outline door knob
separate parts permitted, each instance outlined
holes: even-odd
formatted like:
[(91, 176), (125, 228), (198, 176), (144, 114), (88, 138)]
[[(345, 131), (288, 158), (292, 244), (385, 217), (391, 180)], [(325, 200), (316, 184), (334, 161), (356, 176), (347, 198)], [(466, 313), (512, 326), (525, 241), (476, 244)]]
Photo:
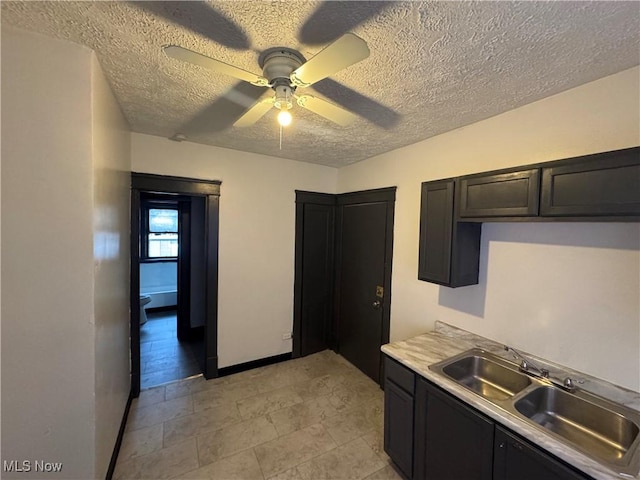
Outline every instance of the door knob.
[(381, 302), (377, 300), (373, 302), (373, 308), (375, 309), (379, 309), (381, 306)]

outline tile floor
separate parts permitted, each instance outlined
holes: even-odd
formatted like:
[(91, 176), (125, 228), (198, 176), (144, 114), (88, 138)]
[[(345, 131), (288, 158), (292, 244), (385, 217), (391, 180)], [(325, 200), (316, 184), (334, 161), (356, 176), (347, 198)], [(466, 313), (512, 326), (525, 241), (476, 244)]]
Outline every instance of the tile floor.
[(148, 321), (141, 326), (140, 334), (141, 362), (141, 388), (148, 388), (172, 381), (186, 378), (202, 372), (188, 343), (178, 341), (176, 330), (177, 326), (175, 310), (166, 312), (147, 312)]
[(180, 381), (142, 391), (140, 397), (133, 402), (113, 479), (196, 479), (241, 480), (401, 479), (383, 450), (383, 392), (376, 384), (341, 357), (330, 351), (324, 351), (310, 356), (207, 381), (200, 377)]

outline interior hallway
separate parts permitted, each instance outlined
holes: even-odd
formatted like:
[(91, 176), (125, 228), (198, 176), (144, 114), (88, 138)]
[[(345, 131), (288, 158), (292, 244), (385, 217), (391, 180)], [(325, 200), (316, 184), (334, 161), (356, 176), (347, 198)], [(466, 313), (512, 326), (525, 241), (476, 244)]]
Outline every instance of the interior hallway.
[(142, 391), (140, 397), (133, 402), (113, 479), (155, 478), (264, 480), (269, 479), (341, 479), (398, 480), (402, 478), (394, 469), (383, 449), (383, 391), (375, 383), (338, 355), (328, 350), (310, 356), (207, 381), (200, 377), (189, 379)]

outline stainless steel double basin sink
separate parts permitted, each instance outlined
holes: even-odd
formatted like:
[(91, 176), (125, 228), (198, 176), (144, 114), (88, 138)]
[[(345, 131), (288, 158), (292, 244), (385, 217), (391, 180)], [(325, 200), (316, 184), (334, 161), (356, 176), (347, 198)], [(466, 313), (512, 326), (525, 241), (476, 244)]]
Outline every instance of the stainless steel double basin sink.
[(429, 369), (460, 384), (500, 408), (525, 421), (565, 444), (569, 445), (595, 460), (620, 474), (633, 477), (640, 472), (640, 414), (636, 411), (581, 389), (568, 391), (544, 378), (536, 377), (521, 371), (518, 365), (503, 358), (480, 349), (473, 349), (433, 365)]

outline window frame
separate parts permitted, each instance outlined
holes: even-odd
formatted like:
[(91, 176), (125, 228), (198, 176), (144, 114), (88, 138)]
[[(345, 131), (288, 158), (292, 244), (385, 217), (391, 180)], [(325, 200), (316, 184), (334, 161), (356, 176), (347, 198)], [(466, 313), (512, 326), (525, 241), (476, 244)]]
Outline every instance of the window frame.
[(149, 234), (159, 232), (150, 232), (149, 223), (149, 211), (152, 209), (160, 209), (175, 210), (178, 214), (178, 249), (179, 245), (181, 232), (180, 231), (179, 208), (177, 201), (167, 201), (147, 199), (141, 199), (141, 233), (140, 237), (141, 241), (140, 250), (140, 263), (176, 262), (179, 256), (171, 257), (149, 257)]

